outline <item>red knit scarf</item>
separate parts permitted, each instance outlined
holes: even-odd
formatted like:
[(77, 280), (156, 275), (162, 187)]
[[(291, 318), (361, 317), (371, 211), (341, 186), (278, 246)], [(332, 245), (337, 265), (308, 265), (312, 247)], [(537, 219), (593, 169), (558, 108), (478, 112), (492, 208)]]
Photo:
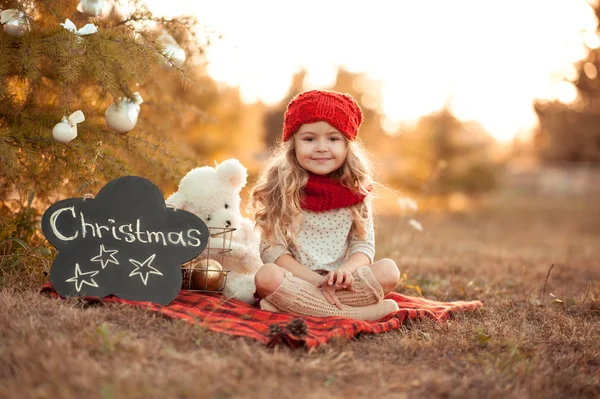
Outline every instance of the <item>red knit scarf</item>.
[(302, 209), (318, 212), (347, 207), (357, 204), (363, 201), (366, 196), (354, 192), (350, 189), (342, 185), (339, 180), (326, 176), (309, 173), (309, 179), (303, 190), (303, 196), (301, 205)]

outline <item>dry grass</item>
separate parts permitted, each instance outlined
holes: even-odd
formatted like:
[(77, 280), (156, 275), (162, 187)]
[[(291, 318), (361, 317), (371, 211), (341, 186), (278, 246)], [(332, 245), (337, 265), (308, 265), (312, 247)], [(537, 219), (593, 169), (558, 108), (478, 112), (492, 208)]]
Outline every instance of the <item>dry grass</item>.
[[(220, 334), (123, 305), (88, 306), (77, 300), (54, 300), (37, 294), (31, 283), (5, 272), (4, 286), (0, 290), (0, 397), (14, 398), (99, 398), (198, 397), (222, 398), (373, 397), (598, 397), (600, 393), (600, 262), (598, 258), (600, 207), (591, 201), (571, 202), (523, 201), (501, 197), (482, 210), (461, 214), (431, 214), (418, 216), (426, 231), (414, 234), (395, 218), (379, 217), (378, 254), (394, 258), (406, 275), (402, 292), (415, 296), (417, 286), (425, 296), (436, 299), (481, 299), (487, 305), (482, 311), (461, 315), (447, 323), (418, 322), (386, 335), (364, 336), (350, 342), (336, 342), (311, 352), (284, 348), (269, 349), (256, 342)], [(548, 269), (555, 264), (547, 281)]]

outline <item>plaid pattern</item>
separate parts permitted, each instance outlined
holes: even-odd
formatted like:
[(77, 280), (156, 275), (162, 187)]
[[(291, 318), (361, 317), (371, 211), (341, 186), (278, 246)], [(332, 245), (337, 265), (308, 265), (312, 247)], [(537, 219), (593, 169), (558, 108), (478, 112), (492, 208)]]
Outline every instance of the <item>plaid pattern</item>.
[[(167, 307), (149, 302), (129, 301), (111, 295), (100, 300), (107, 303), (123, 303), (144, 308), (161, 313), (169, 317), (183, 319), (191, 323), (197, 323), (211, 330), (228, 334), (253, 338), (270, 346), (286, 344), (293, 348), (298, 347), (314, 348), (335, 338), (350, 339), (364, 333), (374, 334), (399, 329), (404, 320), (429, 318), (441, 321), (447, 320), (454, 312), (476, 310), (484, 305), (479, 301), (441, 302), (393, 293), (387, 294), (386, 299), (393, 299), (398, 303), (400, 310), (377, 321), (362, 321), (338, 317), (302, 317), (306, 328), (299, 333), (297, 328), (289, 328), (297, 324), (299, 316), (289, 314), (264, 311), (240, 301), (211, 293), (199, 293), (183, 290)], [(59, 296), (48, 281), (41, 289), (41, 293), (47, 293), (55, 297)], [(98, 300), (98, 298), (85, 298), (91, 300)]]

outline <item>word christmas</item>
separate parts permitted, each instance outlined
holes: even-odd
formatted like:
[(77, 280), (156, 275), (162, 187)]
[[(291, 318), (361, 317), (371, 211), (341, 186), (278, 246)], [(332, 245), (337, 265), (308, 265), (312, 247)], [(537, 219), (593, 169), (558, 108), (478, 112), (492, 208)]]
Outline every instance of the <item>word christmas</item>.
[[(161, 243), (165, 246), (169, 244), (187, 246), (199, 247), (203, 244), (200, 238), (202, 234), (198, 229), (190, 229), (185, 232), (174, 232), (150, 231), (141, 229), (141, 219), (136, 219), (134, 229), (132, 223), (124, 224), (117, 226), (114, 219), (108, 219), (109, 225), (103, 225), (96, 223), (91, 223), (87, 222), (83, 213), (80, 211), (78, 219), (75, 213), (75, 207), (72, 206), (59, 209), (52, 213), (50, 217), (50, 226), (54, 235), (63, 241), (70, 241), (79, 237), (81, 231), (81, 238), (91, 237), (100, 239), (110, 236), (116, 240), (120, 241), (124, 239), (128, 243), (138, 242), (143, 243)], [(62, 234), (58, 229), (56, 225), (57, 218), (64, 212), (70, 213), (71, 217), (76, 218), (76, 223), (80, 226), (80, 230), (69, 236)], [(102, 231), (105, 230), (104, 237)]]
[(182, 278), (180, 265), (198, 256), (208, 244), (209, 232), (205, 223), (192, 213), (167, 207), (159, 189), (148, 180), (134, 176), (127, 176), (109, 182), (94, 199), (72, 198), (55, 203), (47, 209), (42, 218), (42, 229), (49, 242), (59, 250), (50, 270), (50, 281), (58, 293), (64, 296), (90, 296), (101, 297), (113, 294), (123, 299), (154, 302), (163, 305), (170, 303), (180, 291)]

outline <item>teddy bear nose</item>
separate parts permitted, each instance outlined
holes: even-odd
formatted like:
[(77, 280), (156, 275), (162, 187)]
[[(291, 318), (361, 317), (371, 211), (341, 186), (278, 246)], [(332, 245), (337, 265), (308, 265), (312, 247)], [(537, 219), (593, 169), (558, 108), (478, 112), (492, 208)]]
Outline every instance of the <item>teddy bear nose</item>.
[(230, 227), (231, 226), (231, 222), (230, 221), (226, 221), (226, 227)]

